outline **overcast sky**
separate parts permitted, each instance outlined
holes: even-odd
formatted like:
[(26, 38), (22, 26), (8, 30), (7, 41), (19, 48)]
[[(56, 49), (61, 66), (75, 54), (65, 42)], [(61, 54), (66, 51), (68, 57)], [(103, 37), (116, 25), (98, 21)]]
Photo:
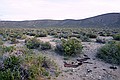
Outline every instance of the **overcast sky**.
[(54, 19), (58, 20), (67, 19), (81, 19), (98, 15), (106, 13), (119, 12), (120, 12), (120, 0), (0, 0), (0, 20), (28, 20), (45, 19)]

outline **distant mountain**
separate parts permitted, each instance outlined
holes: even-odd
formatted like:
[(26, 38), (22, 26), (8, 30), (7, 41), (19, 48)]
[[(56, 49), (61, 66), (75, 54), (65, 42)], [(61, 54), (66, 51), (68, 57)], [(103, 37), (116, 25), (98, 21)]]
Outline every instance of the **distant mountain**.
[(116, 27), (120, 28), (120, 13), (110, 13), (106, 14), (100, 15), (97, 16), (84, 19), (76, 20), (72, 19), (60, 20), (36, 20), (20, 21), (0, 21), (0, 27), (5, 27), (14, 28), (12, 27), (19, 28), (33, 28), (48, 27), (112, 27), (110, 28), (114, 27), (112, 28)]

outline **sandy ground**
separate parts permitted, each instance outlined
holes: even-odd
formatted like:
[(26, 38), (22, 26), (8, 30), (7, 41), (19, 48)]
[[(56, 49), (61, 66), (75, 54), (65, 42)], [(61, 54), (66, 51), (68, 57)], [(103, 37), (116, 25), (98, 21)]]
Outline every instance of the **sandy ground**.
[[(64, 57), (57, 54), (53, 51), (52, 50), (48, 51), (43, 51), (41, 52), (45, 54), (44, 55), (53, 59), (58, 65), (62, 73), (61, 73), (59, 77), (55, 78), (55, 80), (120, 80), (120, 68), (118, 65), (117, 68), (118, 69), (114, 70), (113, 70), (108, 67), (112, 66), (113, 66), (113, 65), (106, 63), (100, 60), (95, 57), (98, 49), (105, 44), (95, 43), (94, 41), (93, 39), (93, 42), (82, 42), (83, 47), (84, 45), (83, 52), (83, 53), (89, 57), (91, 59), (86, 61), (93, 63), (91, 64), (84, 63), (83, 65), (82, 65), (76, 68), (72, 68), (64, 67), (64, 63), (63, 63), (64, 61), (68, 62), (72, 62), (70, 61), (75, 62), (76, 60), (77, 59), (85, 56), (78, 55), (77, 57), (71, 58), (69, 59), (71, 60), (65, 60), (63, 59)], [(55, 38), (47, 37), (45, 38), (39, 38), (40, 40), (45, 41), (50, 41)], [(54, 41), (54, 44), (51, 45), (55, 46), (56, 43)], [(106, 39), (108, 39), (107, 37)], [(51, 80), (53, 80), (52, 78)]]
[(52, 36), (48, 36), (46, 37), (42, 37), (36, 38), (44, 42), (51, 42), (49, 43), (53, 46), (56, 46), (56, 41), (59, 41), (61, 39), (55, 38)]
[(19, 43), (13, 44), (12, 45), (10, 41), (6, 41), (3, 45), (6, 46), (16, 46), (21, 47), (25, 45), (24, 41), (25, 43), (25, 40), (19, 40), (18, 39)]
[[(74, 63), (77, 58), (81, 58), (81, 56), (78, 56), (74, 58), (70, 58), (70, 60), (65, 60), (63, 59), (64, 57), (57, 54), (51, 50), (49, 51), (45, 51), (41, 52), (45, 54), (44, 55), (53, 59), (58, 65), (62, 73), (58, 76), (60, 77), (55, 78), (55, 80), (120, 80), (120, 68), (118, 65), (117, 68), (119, 69), (113, 70), (108, 67), (113, 66), (107, 63), (105, 63), (97, 59), (96, 58), (95, 56), (98, 48), (104, 45), (102, 44), (91, 42), (83, 42), (82, 44), (84, 45), (84, 49), (83, 52), (91, 59), (86, 61), (90, 62), (94, 64), (89, 64), (85, 63), (82, 65), (76, 68), (72, 68), (64, 67), (64, 63), (63, 63), (64, 61), (69, 62), (73, 61)], [(51, 80), (53, 80), (52, 78)]]
[[(53, 80), (120, 80), (120, 68), (118, 65), (117, 68), (118, 69), (114, 70), (109, 68), (110, 66), (114, 66), (113, 65), (106, 63), (95, 57), (96, 54), (98, 49), (105, 44), (96, 43), (93, 39), (93, 42), (82, 42), (83, 48), (84, 46), (83, 51), (83, 53), (89, 57), (90, 59), (86, 61), (93, 63), (91, 64), (85, 63), (80, 66), (76, 68), (72, 68), (64, 67), (64, 63), (63, 63), (64, 61), (69, 62), (75, 62), (77, 58), (78, 59), (84, 57), (83, 55), (79, 55), (76, 57), (68, 59), (70, 60), (66, 60), (62, 59), (65, 57), (58, 55), (60, 54), (55, 53), (55, 51), (53, 50), (41, 51), (42, 54), (54, 60), (60, 69), (61, 73), (58, 77), (50, 79)], [(59, 40), (59, 39), (51, 37), (52, 36), (47, 36), (49, 37), (45, 37), (37, 38), (44, 42), (50, 42), (52, 45), (53, 46), (57, 45), (56, 44), (55, 40)], [(18, 46), (23, 46), (24, 44), (22, 40), (21, 43), (15, 44)], [(3, 45), (10, 45), (9, 42), (7, 42)], [(39, 53), (39, 51), (35, 50), (36, 53)]]

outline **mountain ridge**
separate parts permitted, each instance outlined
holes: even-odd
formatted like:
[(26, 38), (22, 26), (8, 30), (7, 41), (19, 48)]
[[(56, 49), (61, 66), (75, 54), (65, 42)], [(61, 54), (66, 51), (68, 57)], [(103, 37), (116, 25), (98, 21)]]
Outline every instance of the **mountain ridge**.
[(32, 20), (16, 21), (0, 21), (0, 27), (5, 27), (12, 28), (16, 27), (15, 28), (23, 27), (21, 28), (34, 28), (49, 27), (86, 27), (84, 28), (89, 27), (119, 27), (120, 29), (120, 13), (106, 13), (108, 14), (104, 14), (100, 15), (87, 18), (83, 19), (77, 19), (79, 20), (72, 19), (56, 20), (49, 19), (37, 20)]

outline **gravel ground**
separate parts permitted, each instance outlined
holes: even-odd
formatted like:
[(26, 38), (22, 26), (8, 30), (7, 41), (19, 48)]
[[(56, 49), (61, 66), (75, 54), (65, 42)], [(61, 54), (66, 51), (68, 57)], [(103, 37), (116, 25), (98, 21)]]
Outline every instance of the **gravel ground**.
[[(98, 50), (101, 46), (105, 45), (103, 44), (92, 42), (82, 42), (83, 46), (84, 46), (83, 51), (83, 53), (89, 57), (91, 59), (86, 61), (93, 63), (91, 64), (89, 64), (85, 63), (80, 66), (76, 68), (72, 68), (64, 67), (64, 63), (63, 63), (64, 61), (69, 62), (75, 62), (77, 58), (85, 57), (82, 54), (82, 56), (80, 55), (76, 57), (72, 58), (69, 59), (71, 60), (65, 60), (63, 59), (64, 57), (57, 54), (53, 51), (52, 50), (48, 51), (42, 51), (43, 54), (48, 57), (52, 58), (58, 65), (62, 73), (56, 78), (54, 79), (57, 80), (120, 80), (120, 68), (118, 65), (116, 70), (109, 69), (111, 68), (108, 67), (112, 66), (113, 66), (113, 65), (106, 63), (96, 58), (95, 56), (97, 52), (97, 48)], [(51, 80), (53, 80), (52, 78)]]
[[(58, 77), (54, 78), (51, 78), (51, 80), (120, 80), (120, 68), (119, 66), (115, 66), (118, 68), (115, 70), (111, 69), (108, 67), (113, 66), (113, 65), (106, 63), (95, 57), (96, 54), (98, 49), (104, 45), (104, 44), (97, 43), (93, 41), (94, 42), (82, 42), (83, 48), (84, 46), (83, 50), (83, 54), (81, 55), (76, 56), (78, 57), (71, 58), (68, 60), (64, 60), (63, 58), (65, 57), (58, 55), (60, 54), (55, 53), (55, 51), (53, 50), (41, 51), (42, 54), (54, 60), (57, 64), (60, 69), (61, 73)], [(72, 68), (64, 67), (64, 61), (69, 62), (76, 62), (76, 59), (80, 58), (84, 58), (85, 56), (83, 55), (87, 55), (90, 59), (86, 61), (93, 63), (91, 64), (85, 63), (80, 66), (76, 68)], [(46, 37), (40, 38), (37, 39), (39, 39), (45, 42), (46, 42), (46, 41), (51, 43), (53, 47), (54, 46), (56, 45), (56, 42), (52, 41), (54, 40), (60, 40), (55, 38), (54, 38), (50, 36)], [(24, 46), (24, 41), (20, 41), (21, 42), (15, 45), (17, 46)], [(4, 46), (9, 46), (14, 45), (9, 43), (10, 42), (5, 42)], [(35, 50), (33, 50), (37, 53), (39, 53), (39, 51)]]

